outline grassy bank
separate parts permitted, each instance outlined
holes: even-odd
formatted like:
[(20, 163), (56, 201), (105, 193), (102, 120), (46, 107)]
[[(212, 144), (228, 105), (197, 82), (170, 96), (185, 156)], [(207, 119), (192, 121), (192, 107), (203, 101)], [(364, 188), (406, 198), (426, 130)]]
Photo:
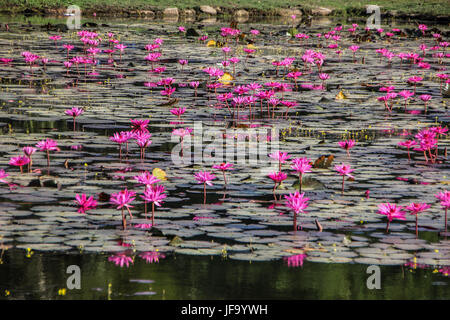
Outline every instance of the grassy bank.
[(228, 9), (236, 9), (240, 8), (257, 10), (259, 12), (264, 11), (273, 12), (278, 8), (299, 7), (306, 13), (315, 7), (326, 7), (334, 10), (334, 15), (365, 14), (365, 9), (368, 4), (375, 4), (381, 7), (381, 14), (394, 10), (404, 14), (415, 14), (431, 16), (450, 16), (450, 8), (448, 0), (317, 0), (313, 1), (309, 0), (217, 0), (111, 0), (11, 0), (0, 0), (0, 10), (5, 11), (14, 11), (19, 12), (28, 9), (45, 12), (46, 9), (64, 8), (72, 4), (76, 4), (86, 10), (98, 10), (104, 12), (109, 8), (115, 11), (134, 9), (149, 10), (161, 9), (169, 7), (177, 7), (181, 9), (198, 7), (201, 4)]

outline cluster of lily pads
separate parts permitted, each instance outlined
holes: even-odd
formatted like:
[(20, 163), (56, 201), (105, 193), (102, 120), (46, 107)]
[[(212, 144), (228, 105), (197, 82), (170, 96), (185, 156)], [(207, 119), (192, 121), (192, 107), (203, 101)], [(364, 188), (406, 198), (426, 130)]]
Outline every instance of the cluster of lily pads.
[[(378, 225), (370, 225), (374, 212), (387, 217), (386, 234), (374, 233), (370, 237), (385, 239), (395, 245), (415, 245), (420, 248), (418, 213), (424, 216), (424, 226), (432, 224), (432, 230), (440, 230), (432, 214), (425, 214), (431, 207), (430, 200), (417, 199), (424, 191), (414, 191), (404, 201), (401, 193), (412, 191), (402, 187), (387, 196), (377, 184), (380, 167), (379, 157), (387, 156), (398, 162), (403, 161), (401, 152), (389, 145), (377, 146), (375, 141), (394, 135), (407, 137), (417, 130), (413, 140), (399, 141), (397, 145), (408, 148), (408, 166), (402, 163), (401, 172), (430, 170), (430, 178), (446, 166), (448, 141), (445, 117), (437, 104), (444, 83), (450, 81), (445, 64), (449, 57), (445, 37), (421, 24), (419, 41), (412, 40), (400, 29), (394, 28), (389, 32), (361, 28), (354, 23), (346, 32), (342, 25), (320, 32), (295, 33), (295, 28), (280, 31), (276, 37), (269, 37), (273, 27), (249, 28), (224, 27), (191, 39), (185, 36), (186, 28), (182, 26), (149, 42), (146, 34), (121, 34), (123, 30), (84, 30), (63, 36), (51, 34), (43, 48), (31, 40), (25, 42), (19, 56), (1, 58), (4, 115), (19, 119), (33, 114), (33, 110), (24, 110), (18, 100), (25, 96), (35, 103), (39, 98), (45, 112), (59, 120), (64, 114), (72, 118), (72, 132), (45, 132), (65, 137), (39, 139), (33, 147), (31, 136), (23, 135), (15, 139), (17, 124), (10, 127), (1, 146), (10, 145), (4, 152), (15, 152), (14, 144), (22, 145), (23, 154), (10, 156), (8, 162), (12, 169), (0, 169), (0, 182), (8, 184), (12, 213), (20, 201), (17, 197), (36, 187), (29, 181), (51, 179), (64, 185), (63, 212), (74, 198), (78, 214), (95, 224), (81, 226), (88, 230), (80, 239), (76, 233), (69, 243), (83, 250), (99, 248), (91, 229), (95, 227), (105, 232), (103, 250), (120, 252), (109, 259), (120, 266), (127, 266), (134, 260), (121, 251), (128, 246), (138, 248), (146, 262), (156, 262), (168, 251), (190, 254), (215, 254), (239, 259), (260, 260), (286, 257), (288, 266), (301, 266), (304, 260), (343, 262), (358, 261), (364, 263), (378, 255), (356, 257), (348, 244), (367, 246), (366, 240), (354, 233), (352, 242), (345, 236), (332, 233), (368, 223), (367, 230), (378, 229)], [(174, 168), (162, 146), (173, 136), (180, 137), (181, 153), (192, 151), (183, 145), (184, 139), (196, 135), (189, 121), (202, 121), (210, 126), (238, 131), (251, 128), (276, 126), (284, 128), (280, 149), (290, 151), (273, 150), (267, 155), (278, 162), (278, 170), (258, 178), (255, 168), (221, 161), (207, 168), (203, 165)], [(342, 74), (371, 67), (371, 63), (382, 71), (371, 78), (372, 84), (363, 83), (370, 92), (367, 96), (343, 92), (346, 84), (340, 85)], [(398, 119), (399, 126), (409, 126), (397, 135), (395, 129), (380, 129), (371, 142), (365, 129), (341, 132), (335, 128), (358, 121), (371, 122), (371, 117), (358, 119), (360, 111), (381, 119), (381, 127)], [(406, 220), (406, 211), (415, 217), (415, 240), (407, 233), (389, 234), (389, 229), (402, 230), (402, 225), (390, 226), (393, 219)], [(445, 211), (443, 236), (447, 235), (447, 211), (450, 206), (450, 192), (442, 188), (436, 189), (436, 182), (430, 190)], [(125, 239), (118, 245), (111, 243), (114, 238), (107, 227), (116, 225), (116, 215), (110, 206), (120, 211)], [(345, 149), (347, 158), (333, 168), (342, 178), (341, 182), (334, 178), (329, 169), (337, 148)], [(215, 192), (221, 189), (224, 196), (215, 203), (207, 203), (207, 187)], [(409, 45), (404, 53), (396, 46), (403, 41), (421, 42), (418, 53)], [(60, 104), (53, 115), (44, 97), (55, 97)], [(408, 110), (406, 106), (419, 100), (424, 103), (424, 110)], [(200, 239), (176, 243), (165, 239), (171, 236)], [(206, 241), (204, 235), (214, 239), (232, 239), (232, 245)], [(294, 136), (295, 126), (317, 131), (312, 136), (310, 131)], [(345, 193), (345, 180), (358, 180), (362, 180)], [(47, 175), (43, 175), (41, 161), (38, 150), (45, 154)], [(212, 183), (217, 179), (212, 170), (222, 173), (223, 187)], [(440, 125), (429, 121), (431, 112), (443, 118)], [(324, 241), (330, 246), (336, 242), (342, 245), (342, 250), (321, 246)], [(396, 257), (395, 249), (391, 261), (411, 258), (410, 254)], [(304, 155), (311, 150), (317, 152), (318, 161)], [(138, 183), (144, 190), (131, 190), (130, 182)], [(350, 210), (365, 210), (364, 220)], [(410, 123), (422, 120), (426, 127), (418, 128)], [(203, 193), (203, 202), (196, 204), (196, 193)], [(50, 152), (55, 152), (57, 162), (51, 166)], [(283, 165), (291, 159), (289, 172), (283, 171)], [(149, 202), (152, 206), (151, 220), (146, 216)], [(159, 207), (161, 219), (155, 219), (155, 206)], [(376, 100), (385, 102), (385, 110), (380, 110)], [(335, 216), (328, 212), (337, 208), (343, 211)], [(46, 208), (31, 207), (34, 215)], [(248, 142), (233, 138), (233, 144), (244, 144)], [(184, 213), (180, 201), (190, 203)], [(5, 241), (14, 230), (4, 230)], [(377, 97), (371, 92), (386, 92), (385, 96)], [(130, 217), (132, 229), (128, 229), (126, 212)], [(396, 190), (390, 181), (384, 188)], [(394, 150), (395, 158), (386, 151), (390, 147)], [(410, 205), (399, 206), (396, 198)], [(27, 97), (30, 91), (37, 93), (37, 97)], [(425, 74), (430, 70), (438, 70), (435, 75)], [(342, 105), (354, 98), (354, 105)], [(448, 259), (438, 257), (440, 263), (445, 264)], [(354, 163), (364, 156), (363, 165)], [(383, 56), (388, 59), (387, 65), (380, 61)], [(194, 214), (190, 221), (180, 219)], [(293, 223), (293, 230), (282, 229)], [(313, 109), (315, 103), (325, 106)], [(296, 224), (301, 213), (302, 224)], [(180, 53), (182, 46), (190, 49)], [(100, 105), (104, 98), (108, 106)], [(371, 169), (371, 161), (378, 166)], [(382, 247), (388, 254), (390, 248)], [(425, 163), (419, 157), (423, 153)], [(53, 194), (51, 200), (59, 199)]]

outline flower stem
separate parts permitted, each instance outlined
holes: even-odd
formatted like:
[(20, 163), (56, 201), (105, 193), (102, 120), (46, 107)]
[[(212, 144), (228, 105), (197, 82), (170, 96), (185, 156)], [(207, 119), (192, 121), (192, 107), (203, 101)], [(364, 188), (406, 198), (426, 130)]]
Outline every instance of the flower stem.
[(123, 207), (121, 212), (122, 214), (123, 229), (124, 231), (126, 228), (126, 216), (125, 218)]
[(204, 183), (204, 205), (206, 205), (206, 183)]
[(155, 206), (154, 202), (152, 202), (152, 228), (154, 225), (154, 216)]
[(416, 238), (418, 238), (418, 214), (416, 214)]

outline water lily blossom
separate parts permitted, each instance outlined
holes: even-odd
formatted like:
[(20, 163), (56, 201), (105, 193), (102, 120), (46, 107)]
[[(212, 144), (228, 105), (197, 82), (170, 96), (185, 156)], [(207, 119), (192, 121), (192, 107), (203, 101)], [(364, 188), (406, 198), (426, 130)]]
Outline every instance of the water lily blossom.
[(388, 202), (387, 203), (383, 203), (378, 205), (378, 210), (377, 214), (385, 215), (387, 218), (387, 225), (386, 232), (389, 232), (389, 228), (390, 222), (394, 219), (403, 220), (407, 219), (405, 217), (405, 212), (403, 211), (401, 206), (397, 206), (396, 204), (392, 204)]

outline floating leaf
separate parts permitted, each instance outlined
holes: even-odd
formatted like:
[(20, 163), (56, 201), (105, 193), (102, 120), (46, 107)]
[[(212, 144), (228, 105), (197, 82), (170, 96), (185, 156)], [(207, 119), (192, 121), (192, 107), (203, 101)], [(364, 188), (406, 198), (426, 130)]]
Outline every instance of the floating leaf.
[(233, 79), (234, 79), (230, 73), (226, 72), (225, 72), (223, 76), (219, 78), (219, 80), (218, 81), (225, 85), (229, 85)]
[(152, 172), (153, 175), (160, 180), (167, 180), (166, 173), (165, 171), (159, 168), (154, 168)]
[(316, 160), (314, 163), (313, 167), (316, 168), (326, 168), (330, 167), (334, 159), (334, 155), (325, 156), (323, 155), (317, 159)]
[(348, 99), (347, 98), (347, 96), (342, 92), (344, 91), (340, 91), (336, 96), (336, 100)]
[(207, 47), (215, 47), (216, 45), (216, 41), (213, 40), (209, 40), (207, 43)]

